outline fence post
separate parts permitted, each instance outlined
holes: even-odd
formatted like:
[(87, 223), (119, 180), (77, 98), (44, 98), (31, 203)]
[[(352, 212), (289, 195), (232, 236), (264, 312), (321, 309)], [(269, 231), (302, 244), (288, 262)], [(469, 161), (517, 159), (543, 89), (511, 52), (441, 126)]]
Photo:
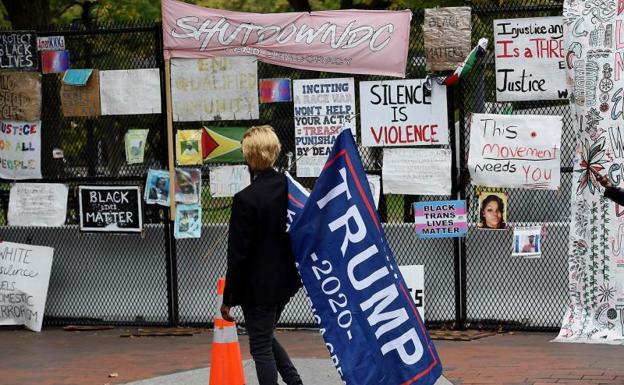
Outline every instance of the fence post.
[[(166, 256), (167, 289), (169, 324), (176, 327), (179, 323), (178, 288), (177, 271), (176, 243), (174, 237), (174, 227), (168, 211), (164, 218), (164, 228)], [(162, 155), (161, 162), (168, 168), (173, 165), (169, 165), (169, 158), (167, 142), (167, 125), (168, 119), (166, 107), (167, 103), (165, 91), (165, 67), (162, 28), (161, 23), (156, 23), (154, 27), (155, 45), (155, 54), (160, 71), (161, 85), (161, 123), (160, 128)], [(170, 199), (175, 199), (172, 194)]]

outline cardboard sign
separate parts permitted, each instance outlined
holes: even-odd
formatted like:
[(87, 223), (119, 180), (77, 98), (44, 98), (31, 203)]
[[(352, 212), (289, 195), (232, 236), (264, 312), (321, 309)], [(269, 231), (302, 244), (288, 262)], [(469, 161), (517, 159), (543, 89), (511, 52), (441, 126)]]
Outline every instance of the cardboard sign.
[(18, 183), (11, 186), (7, 217), (10, 226), (29, 226), (33, 227), (46, 226), (61, 226), (65, 224), (66, 219), (68, 192), (68, 188), (64, 184), (52, 183)]
[(446, 86), (432, 82), (432, 90), (429, 95), (424, 86), (425, 79), (366, 81), (359, 83), (362, 136), (362, 146), (415, 146), (448, 144), (448, 120), (446, 90)]
[(80, 227), (81, 231), (106, 232), (141, 232), (143, 227), (142, 209), (140, 191), (139, 187), (135, 186), (79, 186)]
[(248, 167), (245, 165), (234, 165), (230, 166), (211, 167), (209, 172), (210, 184), (210, 193), (212, 197), (231, 197), (233, 196), (251, 183), (249, 171)]
[[(561, 16), (551, 17), (494, 20), (496, 80), (496, 95), (497, 101), (523, 101), (567, 99), (568, 95), (566, 86), (565, 61), (565, 53), (563, 37), (563, 21)], [(613, 25), (608, 25), (611, 31), (610, 37), (613, 33)]]
[(424, 265), (410, 265), (406, 266), (399, 266), (399, 269), (405, 281), (409, 295), (411, 296), (422, 320), (425, 321), (425, 288)]
[(561, 134), (563, 125), (562, 116), (534, 115), (513, 115), (473, 114), (471, 120), (470, 147), (468, 163), (472, 183), (476, 185), (495, 187), (542, 189), (557, 189), (560, 184), (560, 164)]
[(37, 37), (37, 49), (40, 51), (52, 51), (65, 50), (65, 40), (64, 36), (51, 36), (47, 37)]
[(355, 91), (353, 78), (334, 78), (326, 79), (294, 80), (293, 84), (294, 94), (294, 107), (296, 158), (297, 177), (318, 177), (330, 152), (335, 139), (344, 126), (348, 125), (352, 130), (352, 134), (356, 136)]
[(257, 70), (257, 60), (252, 57), (219, 57), (207, 59), (172, 59), (171, 64), (171, 78), (173, 117), (175, 121), (247, 120), (259, 118)]
[(468, 229), (467, 224), (466, 208), (465, 201), (461, 200), (450, 200), (446, 201), (432, 201), (418, 202), (414, 203), (414, 213), (417, 237), (422, 239), (435, 238), (445, 238), (462, 237), (466, 235)]
[(157, 114), (161, 113), (160, 70), (156, 68), (144, 69), (103, 71), (100, 72), (100, 94), (102, 115), (125, 115), (148, 114)]
[(446, 7), (442, 8), (425, 9), (423, 29), (426, 61), (426, 69), (429, 71), (436, 71), (453, 70), (464, 61), (471, 49), (471, 7)]
[(384, 150), (382, 172), (383, 194), (428, 195), (451, 195), (451, 149), (432, 149), (388, 148)]
[(11, 69), (36, 71), (38, 68), (38, 58), (36, 34), (34, 31), (12, 31), (10, 32), (0, 32), (0, 69)]
[(41, 121), (28, 122), (0, 120), (0, 178), (12, 180), (25, 179), (41, 179)]
[(0, 118), (10, 120), (32, 121), (40, 119), (42, 105), (41, 76), (39, 73), (18, 71), (4, 71), (0, 73)]
[(23, 325), (33, 331), (41, 331), (53, 258), (54, 248), (25, 244), (21, 244), (3, 241), (0, 245), (0, 325)]
[(75, 86), (62, 83), (61, 88), (61, 100), (64, 117), (96, 117), (101, 115), (100, 100), (100, 90), (99, 73), (97, 70), (93, 70), (85, 86)]

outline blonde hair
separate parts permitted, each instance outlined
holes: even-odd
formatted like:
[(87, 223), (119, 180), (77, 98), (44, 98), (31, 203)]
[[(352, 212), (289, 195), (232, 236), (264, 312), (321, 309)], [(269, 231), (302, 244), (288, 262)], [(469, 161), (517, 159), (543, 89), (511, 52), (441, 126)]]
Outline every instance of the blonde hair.
[(268, 125), (252, 126), (245, 132), (242, 138), (242, 151), (245, 159), (253, 171), (261, 171), (269, 168), (273, 166), (281, 150), (281, 145), (277, 136), (272, 126)]

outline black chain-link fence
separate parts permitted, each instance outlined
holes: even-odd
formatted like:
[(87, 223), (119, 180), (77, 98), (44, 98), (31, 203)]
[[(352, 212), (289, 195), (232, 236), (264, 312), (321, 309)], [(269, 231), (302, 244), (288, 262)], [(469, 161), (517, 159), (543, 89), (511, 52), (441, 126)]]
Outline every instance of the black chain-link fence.
[[(208, 325), (212, 323), (216, 304), (216, 280), (226, 272), (227, 227), (231, 198), (212, 198), (209, 193), (209, 164), (202, 166), (203, 191), (202, 195), (203, 225), (201, 239), (173, 240), (172, 224), (162, 206), (144, 205), (146, 227), (141, 235), (84, 234), (78, 230), (77, 186), (87, 184), (126, 184), (143, 186), (148, 168), (167, 169), (166, 121), (164, 114), (124, 116), (103, 116), (95, 119), (63, 117), (59, 98), (60, 78), (55, 75), (43, 75), (42, 158), (44, 182), (66, 183), (70, 188), (67, 225), (61, 228), (38, 228), (0, 227), (0, 239), (55, 247), (55, 252), (45, 318), (47, 324), (79, 323)], [(480, 60), (470, 77), (449, 90), (450, 147), (461, 166), (454, 169), (453, 196), (413, 196), (381, 195), (379, 208), (387, 238), (400, 265), (425, 265), (425, 317), (429, 326), (508, 328), (540, 330), (558, 328), (565, 307), (570, 178), (574, 138), (569, 108), (560, 102), (513, 103), (513, 113), (561, 114), (565, 116), (562, 156), (562, 187), (557, 191), (510, 190), (508, 221), (513, 224), (547, 224), (543, 257), (537, 260), (512, 259), (509, 255), (512, 232), (475, 232), (473, 220), (467, 238), (426, 240), (416, 239), (411, 206), (415, 201), (466, 198), (472, 220), (476, 212), (476, 198), (471, 187), (457, 182), (467, 180), (466, 162), (469, 112), (497, 112), (492, 41), (492, 19), (561, 15), (561, 4), (532, 6), (508, 4), (473, 9), (473, 45), (481, 36), (490, 38), (488, 54)], [(122, 69), (163, 68), (160, 27), (93, 26), (40, 32), (39, 35), (64, 35), (73, 68)], [(283, 146), (278, 166), (287, 167), (289, 153), (295, 154), (293, 107), (291, 103), (260, 104), (260, 119), (253, 121), (174, 123), (174, 130), (224, 126), (274, 125)], [(426, 77), (422, 29), (423, 11), (415, 10), (413, 19), (406, 78)], [(144, 164), (126, 165), (124, 150), (124, 133), (133, 128), (150, 130)], [(315, 327), (307, 298), (300, 291), (283, 313), (282, 326)], [(258, 78), (280, 78), (303, 79), (345, 77), (350, 75), (304, 71), (258, 63)], [(382, 149), (359, 147), (367, 173), (381, 175)], [(0, 219), (5, 225), (10, 183), (0, 184)], [(63, 148), (64, 159), (52, 159), (53, 148)], [(360, 81), (382, 79), (374, 76), (354, 76), (356, 84)], [(301, 178), (302, 185), (312, 188), (315, 178)]]

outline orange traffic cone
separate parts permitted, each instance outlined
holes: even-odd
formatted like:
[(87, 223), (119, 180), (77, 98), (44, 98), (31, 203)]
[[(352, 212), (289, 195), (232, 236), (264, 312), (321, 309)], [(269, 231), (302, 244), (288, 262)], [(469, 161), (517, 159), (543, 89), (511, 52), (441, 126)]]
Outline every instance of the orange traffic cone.
[(219, 278), (217, 289), (217, 307), (214, 322), (214, 330), (209, 385), (244, 385), (245, 381), (243, 372), (241, 355), (235, 323), (226, 321), (221, 316), (220, 309), (223, 302), (223, 296), (225, 285), (225, 278)]

